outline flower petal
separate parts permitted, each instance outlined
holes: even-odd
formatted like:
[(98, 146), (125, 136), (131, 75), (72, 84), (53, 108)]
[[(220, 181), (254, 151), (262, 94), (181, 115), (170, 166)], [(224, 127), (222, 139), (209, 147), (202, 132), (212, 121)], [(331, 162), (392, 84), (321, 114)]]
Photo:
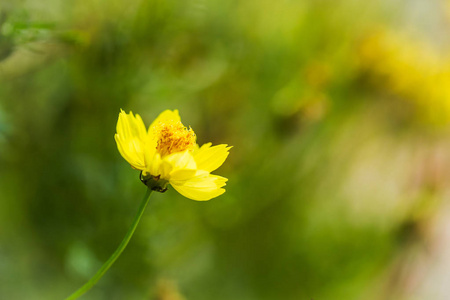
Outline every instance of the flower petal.
[(178, 110), (170, 111), (172, 110), (166, 110), (159, 114), (159, 115), (151, 124), (148, 131), (151, 136), (153, 133), (152, 127), (153, 128), (158, 124), (161, 122), (166, 122), (172, 120), (181, 122), (181, 121)]
[(162, 158), (158, 152), (154, 155), (148, 171), (151, 174), (155, 176), (159, 176), (163, 179), (169, 180), (173, 176), (181, 176), (181, 172), (177, 174), (177, 171), (190, 170), (196, 171), (196, 164), (194, 159), (191, 153), (187, 150), (183, 152), (173, 153)]
[(195, 161), (190, 151), (188, 150), (181, 152), (173, 153), (164, 157), (163, 160), (171, 164), (173, 169), (173, 170), (182, 169), (197, 169), (197, 166)]
[(194, 152), (194, 158), (197, 164), (197, 168), (200, 170), (204, 170), (210, 172), (214, 171), (221, 166), (229, 155), (229, 150), (233, 147), (223, 144), (211, 147), (211, 143), (207, 143)]
[(170, 180), (175, 182), (179, 182), (186, 181), (196, 176), (197, 170), (193, 169), (178, 169), (180, 170), (176, 170), (170, 173)]
[(144, 140), (147, 133), (144, 123), (141, 117), (137, 114), (134, 116), (132, 112), (127, 114), (122, 110), (119, 114), (119, 119), (116, 128), (118, 134), (124, 137), (136, 137), (140, 139), (140, 140)]
[[(156, 152), (156, 151), (155, 147), (149, 147), (147, 146), (144, 154), (146, 169), (145, 167), (144, 173), (146, 174), (148, 173), (154, 176), (156, 176), (160, 175), (159, 171), (161, 167), (162, 160), (160, 154)], [(152, 144), (151, 142), (147, 144)]]
[(184, 196), (193, 200), (202, 201), (206, 201), (218, 196), (224, 193), (225, 189), (222, 188), (227, 180), (226, 178), (215, 175), (212, 175), (205, 171), (198, 170), (195, 176), (185, 181), (181, 180), (175, 180), (171, 179), (170, 182), (174, 189)]
[(118, 149), (121, 154), (130, 164), (134, 169), (143, 170), (145, 167), (145, 163), (144, 154), (146, 137), (147, 135), (144, 123), (139, 115), (134, 116), (132, 112), (128, 114), (121, 110), (116, 128), (117, 130), (115, 137)]

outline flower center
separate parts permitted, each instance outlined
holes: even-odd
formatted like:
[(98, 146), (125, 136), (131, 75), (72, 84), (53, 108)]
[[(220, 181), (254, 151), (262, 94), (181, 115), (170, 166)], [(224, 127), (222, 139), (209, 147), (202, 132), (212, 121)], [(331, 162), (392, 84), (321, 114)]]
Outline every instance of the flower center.
[(187, 129), (180, 121), (176, 121), (168, 120), (170, 121), (161, 122), (155, 126), (155, 136), (158, 138), (157, 143), (157, 150), (161, 156), (165, 156), (172, 153), (181, 152), (187, 150), (192, 150), (196, 142), (196, 136), (194, 132), (191, 128)]

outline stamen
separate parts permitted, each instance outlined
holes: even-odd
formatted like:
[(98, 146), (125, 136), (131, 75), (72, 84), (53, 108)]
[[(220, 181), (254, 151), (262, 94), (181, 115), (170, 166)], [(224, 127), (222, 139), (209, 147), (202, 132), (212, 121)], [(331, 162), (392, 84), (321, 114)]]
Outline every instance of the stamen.
[(196, 136), (194, 132), (191, 128), (187, 129), (180, 121), (176, 121), (168, 120), (170, 121), (161, 122), (154, 127), (155, 132), (154, 133), (158, 140), (157, 143), (157, 150), (160, 154), (162, 156), (168, 155), (172, 153), (181, 152), (187, 150), (192, 150), (196, 142)]

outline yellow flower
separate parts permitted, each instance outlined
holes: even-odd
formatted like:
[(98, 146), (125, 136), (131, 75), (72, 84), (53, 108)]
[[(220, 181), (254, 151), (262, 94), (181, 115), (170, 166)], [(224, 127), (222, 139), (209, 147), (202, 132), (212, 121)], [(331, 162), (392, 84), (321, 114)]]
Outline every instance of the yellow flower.
[(167, 189), (167, 184), (171, 184), (175, 190), (184, 196), (194, 200), (205, 201), (223, 194), (227, 179), (210, 173), (220, 167), (228, 156), (230, 147), (224, 144), (211, 147), (211, 142), (199, 147), (196, 142), (196, 136), (191, 128), (187, 129), (181, 122), (178, 110), (167, 110), (161, 113), (153, 122), (147, 131), (142, 119), (137, 113), (135, 117), (131, 111), (128, 115), (122, 109), (119, 116), (115, 138), (119, 152), (123, 157), (133, 168), (141, 171), (141, 179), (150, 189), (162, 192)]

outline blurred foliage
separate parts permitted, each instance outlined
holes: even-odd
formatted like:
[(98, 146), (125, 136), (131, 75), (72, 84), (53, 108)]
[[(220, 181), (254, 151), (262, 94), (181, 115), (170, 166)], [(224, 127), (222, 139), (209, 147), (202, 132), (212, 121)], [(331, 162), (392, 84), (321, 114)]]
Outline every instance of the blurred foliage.
[(129, 227), (145, 188), (118, 152), (113, 138), (119, 109), (139, 113), (148, 125), (163, 109), (179, 109), (184, 123), (195, 129), (199, 144), (210, 142), (234, 145), (228, 160), (216, 173), (229, 178), (225, 195), (204, 203), (187, 200), (172, 190), (155, 195), (130, 245), (106, 276), (82, 299), (193, 299), (197, 300), (332, 299), (409, 299), (407, 266), (422, 252), (434, 219), (445, 203), (449, 174), (450, 71), (447, 2), (441, 1), (286, 1), (163, 1), (159, 0), (17, 1), (7, 0), (0, 3), (0, 293), (2, 299), (62, 299), (84, 283), (112, 253)]

